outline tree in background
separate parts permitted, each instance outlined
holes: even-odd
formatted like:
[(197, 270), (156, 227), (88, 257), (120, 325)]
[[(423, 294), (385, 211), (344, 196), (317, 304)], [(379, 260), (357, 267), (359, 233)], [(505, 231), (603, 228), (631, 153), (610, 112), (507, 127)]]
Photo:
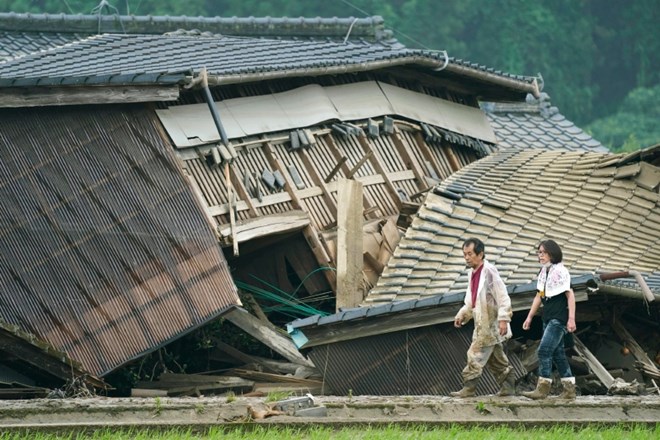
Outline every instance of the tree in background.
[[(652, 89), (660, 83), (660, 28), (657, 24), (660, 11), (660, 0), (333, 0), (106, 0), (121, 14), (145, 15), (313, 17), (357, 17), (381, 15), (398, 40), (409, 47), (444, 50), (452, 57), (469, 60), (501, 71), (528, 76), (542, 75), (546, 91), (563, 114), (582, 127), (597, 119), (592, 126), (596, 139), (603, 128), (600, 124), (610, 115), (630, 112), (619, 108), (625, 100), (638, 101), (636, 88)], [(100, 0), (0, 0), (0, 11), (89, 14), (99, 5)], [(643, 120), (650, 109), (638, 106), (639, 118)], [(635, 140), (646, 139), (645, 133), (635, 133)], [(615, 147), (621, 136), (610, 136)], [(103, 12), (107, 14), (115, 12), (106, 6)], [(643, 126), (627, 124), (624, 129)]]
[(614, 151), (632, 151), (660, 143), (660, 100), (660, 85), (650, 88), (636, 88), (627, 95), (616, 113), (593, 122), (586, 127), (587, 131), (591, 133), (593, 137), (597, 139)]

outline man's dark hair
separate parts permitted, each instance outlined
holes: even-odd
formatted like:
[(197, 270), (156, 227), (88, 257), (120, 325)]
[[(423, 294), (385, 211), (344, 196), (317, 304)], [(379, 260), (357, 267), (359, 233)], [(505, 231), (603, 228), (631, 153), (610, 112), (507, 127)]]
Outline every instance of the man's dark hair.
[(484, 258), (485, 256), (485, 245), (480, 239), (472, 237), (473, 238), (468, 238), (463, 244), (463, 249), (467, 247), (471, 244), (474, 246), (474, 252), (478, 255), (482, 253), (484, 253)]
[(549, 256), (552, 264), (556, 264), (562, 262), (563, 258), (563, 254), (561, 249), (559, 245), (553, 240), (545, 240), (540, 243), (538, 248), (543, 247), (545, 251)]

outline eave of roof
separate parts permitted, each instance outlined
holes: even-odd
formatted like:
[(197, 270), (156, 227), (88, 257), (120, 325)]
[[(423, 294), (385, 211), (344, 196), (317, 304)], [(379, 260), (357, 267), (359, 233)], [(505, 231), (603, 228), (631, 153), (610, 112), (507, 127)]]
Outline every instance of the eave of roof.
[(233, 17), (150, 16), (92, 15), (46, 14), (37, 14), (8, 12), (0, 14), (0, 30), (28, 32), (85, 33), (89, 34), (114, 33), (137, 34), (161, 34), (182, 29), (194, 29), (215, 34), (260, 37), (319, 38), (364, 38), (374, 41), (387, 41), (392, 39), (392, 32), (384, 27), (384, 19), (378, 15), (364, 18), (346, 17), (317, 18)]
[(539, 93), (535, 79), (491, 72), (480, 67), (452, 63), (445, 52), (391, 47), (385, 45), (310, 41), (273, 40), (212, 35), (140, 35), (106, 34), (89, 38), (37, 53), (23, 56), (0, 63), (0, 87), (32, 87), (45, 85), (166, 84), (190, 82), (194, 72), (207, 68), (210, 84), (226, 84), (298, 76), (316, 76), (376, 70), (394, 66), (416, 66), (433, 71), (440, 78), (445, 70), (450, 75), (459, 74), (476, 81), (511, 90), (514, 94)]

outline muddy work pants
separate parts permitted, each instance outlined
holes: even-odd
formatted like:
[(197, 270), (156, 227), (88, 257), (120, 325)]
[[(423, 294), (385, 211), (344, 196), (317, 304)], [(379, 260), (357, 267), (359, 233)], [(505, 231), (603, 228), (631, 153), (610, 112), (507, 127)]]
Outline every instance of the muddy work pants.
[(502, 383), (512, 368), (504, 351), (501, 343), (485, 347), (477, 345), (473, 342), (467, 352), (467, 364), (462, 373), (463, 382), (478, 378), (482, 375), (484, 367), (488, 368), (494, 376), (498, 383)]

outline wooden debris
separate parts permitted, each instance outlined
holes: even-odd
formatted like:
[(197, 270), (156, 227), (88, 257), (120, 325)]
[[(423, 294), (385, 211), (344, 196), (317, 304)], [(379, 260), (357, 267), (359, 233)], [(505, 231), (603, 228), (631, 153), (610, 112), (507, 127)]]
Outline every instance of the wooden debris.
[(574, 349), (582, 359), (586, 362), (590, 369), (608, 389), (614, 384), (614, 379), (611, 375), (578, 337), (574, 335), (575, 345)]
[(254, 385), (254, 381), (248, 380), (240, 377), (224, 376), (215, 376), (199, 374), (185, 374), (163, 373), (157, 381), (142, 381), (137, 383), (135, 389), (150, 390), (163, 390), (167, 392), (167, 396), (202, 395), (202, 391), (209, 392), (221, 392), (229, 390), (251, 390)]
[(224, 318), (228, 320), (243, 330), (274, 350), (285, 358), (292, 362), (311, 367), (314, 367), (313, 363), (302, 355), (288, 336), (283, 335), (266, 325), (258, 319), (240, 307), (235, 307), (225, 314)]
[(622, 341), (624, 346), (636, 359), (635, 366), (641, 373), (652, 378), (660, 379), (660, 369), (657, 368), (654, 363), (647, 354), (626, 329), (619, 318), (615, 318), (611, 325), (612, 328)]

